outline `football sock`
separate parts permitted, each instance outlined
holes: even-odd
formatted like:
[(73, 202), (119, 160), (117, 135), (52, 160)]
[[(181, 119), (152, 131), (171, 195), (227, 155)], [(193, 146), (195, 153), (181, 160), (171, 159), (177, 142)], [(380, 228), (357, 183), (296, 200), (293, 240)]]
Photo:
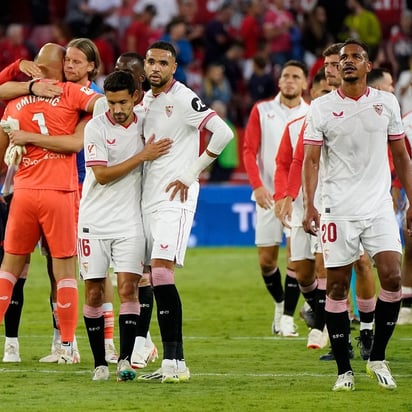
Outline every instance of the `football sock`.
[(76, 279), (70, 278), (62, 279), (57, 282), (57, 313), (60, 325), (61, 339), (62, 342), (73, 342), (75, 332), (78, 318), (78, 292)]
[(176, 347), (179, 336), (179, 327), (181, 320), (181, 308), (179, 295), (176, 286), (173, 284), (154, 286), (153, 290), (156, 301), (157, 311), (157, 316), (162, 339), (165, 359), (176, 359)]
[(352, 370), (348, 353), (348, 346), (350, 331), (350, 321), (347, 311), (339, 313), (325, 311), (325, 317), (329, 335), (331, 346), (338, 368), (338, 375), (342, 374), (350, 370)]
[(126, 302), (120, 304), (119, 313), (119, 326), (120, 346), (120, 350), (119, 359), (126, 359), (130, 361), (135, 341), (136, 334), (140, 308), (139, 302)]
[(24, 300), (24, 295), (23, 291), (26, 278), (19, 278), (14, 286), (13, 291), (9, 305), (4, 317), (5, 337), (18, 337), (18, 333), (21, 316)]
[(0, 271), (0, 323), (2, 323), (5, 314), (9, 306), (14, 286), (17, 281), (17, 278), (9, 272)]
[(392, 334), (393, 333), (398, 316), (400, 307), (400, 301), (389, 302), (383, 301), (379, 297), (376, 302), (375, 317), (375, 326), (374, 341), (370, 357), (370, 361), (379, 360), (385, 360), (385, 354), (387, 345)]
[(296, 277), (295, 271), (288, 269), (287, 274), (285, 278), (284, 307), (284, 314), (286, 315), (293, 316), (295, 312), (296, 308), (300, 295), (300, 291), (298, 283)]
[(275, 268), (271, 273), (267, 274), (262, 274), (263, 279), (265, 283), (267, 289), (277, 303), (284, 301), (284, 293), (281, 278), (281, 274), (279, 268)]
[(318, 285), (318, 281), (316, 278), (312, 283), (312, 284), (306, 286), (300, 285), (299, 284), (300, 290), (306, 301), (314, 312), (316, 311), (316, 298)]
[(107, 363), (105, 359), (104, 334), (104, 317), (102, 307), (97, 308), (85, 305), (83, 307), (83, 312), (85, 325), (88, 336), (89, 342), (92, 352), (94, 359), (94, 365), (95, 367), (103, 365), (107, 366)]
[(179, 304), (178, 317), (179, 321), (178, 328), (178, 335), (176, 351), (176, 359), (179, 360), (184, 360), (183, 340), (182, 325), (182, 306), (179, 294), (178, 296)]
[(314, 328), (322, 331), (325, 325), (325, 308), (326, 290), (324, 289), (318, 289), (320, 288), (316, 289), (315, 298), (315, 321)]
[(106, 302), (102, 305), (104, 320), (104, 337), (106, 341), (110, 341), (113, 342), (114, 330), (114, 315), (113, 304), (110, 302)]
[(149, 328), (153, 309), (153, 291), (152, 286), (148, 285), (148, 286), (139, 287), (139, 291), (140, 313), (139, 320), (137, 330), (137, 336), (141, 336), (146, 337), (148, 333)]

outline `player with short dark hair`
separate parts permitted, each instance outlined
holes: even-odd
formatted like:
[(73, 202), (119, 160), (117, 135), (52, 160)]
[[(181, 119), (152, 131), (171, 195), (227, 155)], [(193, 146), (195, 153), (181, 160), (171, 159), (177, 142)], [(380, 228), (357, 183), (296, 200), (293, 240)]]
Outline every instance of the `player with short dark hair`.
[[(375, 262), (381, 286), (375, 309), (375, 336), (366, 370), (369, 375), (377, 378), (379, 385), (386, 389), (395, 389), (397, 385), (391, 373), (385, 358), (386, 348), (394, 329), (399, 311), (401, 295), (400, 269), (402, 249), (390, 193), (391, 179), (387, 151), (388, 140), (393, 155), (395, 167), (404, 186), (408, 199), (412, 200), (412, 170), (404, 142), (404, 134), (399, 105), (394, 95), (376, 90), (367, 86), (367, 74), (371, 69), (367, 46), (359, 41), (350, 39), (345, 42), (339, 53), (339, 64), (342, 81), (340, 88), (314, 101), (308, 113), (308, 123), (304, 133), (305, 153), (303, 165), (303, 188), (305, 213), (303, 223), (305, 231), (314, 235), (321, 233), (324, 260), (327, 271), (326, 321), (332, 348), (338, 368), (338, 378), (333, 388), (334, 392), (354, 390), (354, 376), (347, 348), (350, 325), (347, 307), (347, 299), (353, 263), (360, 257), (360, 243)], [(322, 149), (325, 160), (321, 210), (314, 206), (314, 196), (318, 181), (319, 160)], [(406, 216), (408, 235), (412, 233), (412, 209), (408, 208)]]

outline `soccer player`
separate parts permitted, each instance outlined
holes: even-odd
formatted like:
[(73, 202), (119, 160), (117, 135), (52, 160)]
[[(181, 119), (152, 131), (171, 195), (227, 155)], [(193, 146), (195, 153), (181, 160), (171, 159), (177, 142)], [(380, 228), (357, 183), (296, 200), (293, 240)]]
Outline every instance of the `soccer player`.
[(137, 89), (134, 77), (129, 73), (122, 71), (116, 71), (107, 76), (104, 82), (104, 90), (110, 111), (92, 119), (87, 125), (85, 131), (85, 141), (86, 175), (80, 204), (78, 229), (79, 237), (79, 265), (82, 277), (85, 281), (85, 303), (83, 309), (84, 319), (95, 364), (94, 380), (109, 380), (109, 371), (105, 357), (103, 297), (107, 271), (111, 262), (116, 275), (120, 304), (119, 318), (120, 350), (117, 371), (117, 381), (133, 380), (136, 374), (130, 363), (131, 356), (135, 340), (140, 309), (138, 298), (138, 282), (143, 272), (143, 263), (145, 251), (145, 242), (140, 205), (141, 197), (141, 175), (143, 162), (155, 160), (160, 155), (167, 154), (171, 143), (169, 139), (163, 139), (155, 143), (150, 138), (144, 146), (142, 131), (144, 112), (142, 105), (135, 108), (135, 101), (140, 99), (141, 88)]
[[(156, 140), (165, 137), (170, 137), (173, 141), (170, 153), (144, 165), (142, 204), (143, 218), (152, 273), (152, 284), (157, 307), (157, 314), (163, 345), (163, 358), (161, 368), (153, 373), (140, 376), (141, 380), (159, 379), (164, 383), (173, 383), (189, 380), (190, 374), (184, 358), (182, 328), (182, 307), (180, 297), (175, 284), (174, 269), (184, 264), (184, 258), (192, 224), (199, 191), (198, 175), (213, 162), (233, 136), (232, 132), (223, 120), (207, 107), (193, 91), (174, 79), (176, 67), (176, 51), (171, 43), (160, 41), (152, 44), (147, 51), (145, 61), (145, 72), (151, 88), (144, 96), (143, 103), (146, 113), (144, 125), (144, 136), (155, 135)], [(205, 128), (212, 133), (206, 150), (199, 156), (199, 131)]]
[[(64, 78), (68, 81), (90, 88), (98, 93), (103, 93), (94, 81), (98, 74), (101, 63), (98, 50), (94, 43), (88, 38), (75, 38), (70, 41), (66, 47), (63, 66), (64, 74)], [(51, 284), (51, 290), (50, 301), (52, 310), (53, 330), (53, 337), (51, 347), (51, 353), (41, 358), (39, 362), (52, 363), (57, 362), (58, 358), (58, 349), (60, 345), (61, 339), (56, 308), (56, 285), (52, 271), (52, 267), (46, 244), (46, 247), (42, 249), (46, 256), (48, 272)], [(113, 306), (113, 288), (110, 281), (106, 291), (105, 316), (105, 330), (107, 358), (109, 363), (117, 363), (117, 354), (113, 340), (114, 321)], [(85, 173), (84, 151), (82, 147), (76, 154), (79, 190), (80, 196)], [(82, 121), (85, 122), (90, 119), (90, 115), (82, 117)], [(76, 344), (77, 357), (80, 358)]]
[[(70, 41), (64, 60), (65, 77), (71, 81), (101, 93), (101, 91), (93, 80), (97, 75), (100, 64), (100, 58), (97, 48), (91, 40), (86, 38), (81, 38)], [(70, 136), (66, 144), (61, 147), (62, 139), (57, 140), (42, 136), (32, 134), (30, 140), (28, 140), (27, 132), (20, 132), (13, 134), (12, 139), (19, 144), (31, 143), (39, 147), (56, 151), (68, 150), (76, 153), (79, 188), (80, 194), (85, 172), (83, 146), (83, 130), (87, 117), (82, 115), (82, 121), (78, 124), (77, 134), (80, 146), (75, 141), (74, 136)], [(42, 252), (46, 255), (47, 263), (47, 269), (51, 284), (51, 290), (50, 301), (52, 309), (54, 331), (50, 354), (41, 358), (39, 362), (53, 363), (58, 361), (61, 339), (56, 309), (56, 284), (53, 273), (51, 257), (47, 249), (47, 245), (43, 238), (42, 242)], [(5, 317), (5, 329), (12, 331), (13, 336), (17, 336), (23, 302), (23, 287), (27, 274), (23, 273), (19, 278), (14, 288), (10, 306)], [(107, 337), (107, 357), (111, 363), (117, 363), (117, 356), (113, 341), (113, 329), (114, 323), (112, 302), (105, 304), (110, 308), (106, 312), (106, 324), (105, 333)], [(76, 339), (73, 346), (75, 355), (73, 359), (76, 363), (81, 361)], [(10, 356), (5, 349), (5, 359), (19, 358), (18, 353)], [(114, 297), (109, 294), (111, 283), (108, 288), (108, 299)], [(55, 87), (48, 80), (49, 88)], [(15, 352), (12, 346), (8, 352)], [(25, 272), (29, 271), (26, 265)], [(16, 339), (14, 343), (18, 347)], [(6, 335), (6, 346), (8, 340)], [(37, 86), (36, 82), (33, 87)]]
[[(314, 314), (314, 323), (308, 336), (307, 347), (311, 349), (320, 349), (327, 345), (328, 339), (324, 330), (325, 323), (323, 307), (325, 299), (326, 277), (321, 252), (318, 248), (318, 239), (311, 236), (304, 232), (302, 225), (303, 212), (302, 195), (299, 184), (293, 188), (293, 176), (302, 172), (293, 170), (294, 151), (298, 141), (301, 145), (300, 136), (302, 132), (306, 116), (302, 116), (289, 122), (285, 128), (276, 157), (275, 188), (274, 197), (275, 201), (283, 200), (282, 207), (277, 216), (290, 231), (291, 254), (290, 259), (295, 264), (296, 276), (301, 291)], [(327, 83), (324, 66), (314, 77), (310, 93), (312, 100), (330, 92), (333, 88)]]
[[(139, 291), (140, 313), (135, 344), (130, 362), (132, 367), (138, 369), (146, 367), (148, 363), (155, 361), (158, 357), (157, 346), (153, 343), (149, 330), (153, 307), (153, 292), (150, 280), (150, 267), (145, 265), (143, 274), (139, 282)], [(115, 64), (115, 71), (125, 71), (132, 74), (140, 91), (145, 78), (144, 65), (144, 58), (135, 52), (125, 52), (119, 56)], [(108, 110), (107, 99), (101, 99), (96, 102), (94, 109), (93, 116), (103, 113)], [(144, 92), (138, 94), (138, 100), (135, 101), (135, 105), (141, 105)], [(107, 345), (106, 347), (106, 356), (107, 354)]]
[[(307, 87), (307, 68), (303, 63), (296, 61), (288, 61), (282, 69), (278, 83), (280, 91), (276, 97), (258, 102), (253, 106), (246, 126), (243, 153), (244, 164), (253, 190), (253, 198), (256, 203), (256, 224), (255, 243), (257, 247), (260, 269), (265, 285), (275, 302), (274, 319), (272, 325), (272, 333), (279, 333), (283, 336), (298, 336), (293, 319), (294, 314), (300, 293), (293, 268), (288, 261), (287, 267), (287, 274), (285, 280), (285, 292), (282, 286), (281, 274), (278, 264), (279, 245), (282, 241), (284, 227), (280, 220), (276, 218), (274, 211), (275, 207), (273, 196), (274, 188), (275, 159), (284, 128), (289, 121), (305, 115), (308, 109), (308, 104), (302, 99), (302, 93)], [(281, 201), (275, 206), (280, 209)]]
[[(78, 299), (75, 272), (76, 246), (75, 213), (77, 191), (75, 161), (73, 154), (42, 149), (34, 145), (27, 145), (27, 152), (22, 158), (21, 163), (14, 178), (14, 195), (7, 224), (4, 245), (5, 253), (0, 269), (0, 294), (5, 297), (0, 303), (0, 319), (2, 320), (10, 301), (13, 288), (25, 264), (26, 256), (32, 252), (41, 235), (45, 236), (52, 257), (53, 271), (57, 285), (57, 310), (60, 321), (62, 339), (58, 363), (73, 363), (73, 342), (77, 321), (77, 305)], [(4, 117), (19, 120), (21, 130), (55, 136), (73, 134), (81, 111), (92, 112), (95, 100), (100, 96), (89, 89), (70, 83), (57, 83), (63, 90), (62, 96), (46, 99), (30, 95), (12, 100), (7, 106)], [(36, 61), (46, 77), (62, 80), (62, 65), (65, 49), (58, 45), (49, 43), (42, 47)], [(10, 138), (2, 131), (0, 135), (0, 157), (3, 157)], [(25, 238), (20, 236), (22, 226), (25, 227)], [(54, 221), (59, 221), (60, 225), (55, 225)]]
[[(412, 200), (412, 170), (404, 142), (404, 134), (399, 105), (394, 96), (367, 86), (367, 74), (371, 69), (367, 48), (362, 42), (350, 39), (343, 44), (339, 54), (340, 58), (339, 67), (343, 82), (340, 88), (313, 102), (307, 116), (307, 126), (304, 133), (305, 153), (303, 168), (304, 217), (303, 224), (305, 231), (314, 235), (321, 235), (324, 259), (327, 270), (326, 323), (338, 370), (338, 378), (332, 389), (337, 392), (354, 390), (354, 376), (347, 348), (350, 325), (347, 307), (347, 299), (353, 262), (359, 258), (359, 249), (361, 241), (366, 252), (374, 259), (381, 286), (375, 312), (375, 335), (370, 357), (366, 366), (367, 374), (376, 377), (380, 386), (386, 389), (393, 389), (397, 386), (385, 359), (386, 348), (394, 329), (400, 306), (400, 265), (402, 249), (390, 194), (391, 179), (387, 151), (388, 139), (392, 153), (396, 170), (405, 188), (408, 199)], [(322, 147), (325, 160), (325, 178), (323, 184), (321, 214), (314, 204), (314, 196), (318, 181), (319, 161)], [(412, 233), (412, 208), (407, 211), (407, 229)]]
[[(53, 97), (60, 94), (62, 90), (59, 86), (54, 86), (55, 81), (41, 82), (35, 82), (32, 80), (25, 82), (17, 82), (13, 80), (22, 73), (28, 76), (37, 78), (42, 76), (41, 70), (37, 64), (31, 61), (19, 59), (5, 68), (0, 73), (0, 95), (1, 99), (9, 99), (27, 94), (31, 88), (33, 94), (45, 97)], [(3, 362), (21, 362), (19, 351), (18, 332), (24, 297), (23, 290), (29, 268), (29, 264), (30, 258), (28, 257), (27, 262), (13, 289), (13, 293), (10, 304), (5, 314), (5, 337)], [(1, 203), (1, 235), (0, 260), (3, 259), (4, 252), (3, 245), (5, 228), (12, 194), (8, 193), (4, 198), (5, 203)], [(3, 184), (4, 190), (7, 185)], [(10, 174), (10, 179), (12, 178), (12, 174)]]
[(394, 93), (393, 77), (391, 73), (388, 69), (384, 68), (374, 68), (368, 73), (367, 77), (367, 81), (368, 85), (377, 89), (380, 90), (386, 91), (390, 93)]

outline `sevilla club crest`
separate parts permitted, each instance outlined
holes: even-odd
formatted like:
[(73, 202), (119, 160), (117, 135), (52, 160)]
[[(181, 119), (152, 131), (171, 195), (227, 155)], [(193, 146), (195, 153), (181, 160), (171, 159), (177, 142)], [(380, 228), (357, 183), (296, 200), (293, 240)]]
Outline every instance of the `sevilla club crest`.
[(383, 105), (381, 104), (375, 104), (377, 105), (373, 105), (374, 110), (375, 110), (378, 115), (381, 115), (383, 110)]
[(167, 105), (166, 107), (165, 105), (165, 110), (167, 117), (171, 117), (173, 110), (173, 106), (171, 105)]

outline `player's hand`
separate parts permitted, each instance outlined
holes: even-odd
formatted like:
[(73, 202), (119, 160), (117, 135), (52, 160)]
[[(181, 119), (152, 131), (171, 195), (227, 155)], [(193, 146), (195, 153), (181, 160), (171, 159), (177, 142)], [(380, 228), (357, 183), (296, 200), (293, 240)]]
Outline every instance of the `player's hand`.
[(168, 138), (159, 139), (156, 143), (154, 140), (155, 136), (153, 134), (147, 141), (141, 153), (143, 156), (145, 161), (150, 160), (154, 160), (161, 156), (165, 155), (169, 152), (172, 145), (172, 140)]
[(265, 187), (262, 186), (254, 190), (254, 194), (256, 201), (257, 204), (261, 207), (265, 209), (270, 209), (273, 205), (274, 202), (272, 196)]
[(19, 145), (9, 144), (5, 154), (4, 160), (8, 167), (13, 165), (17, 167), (20, 163), (24, 154), (26, 154), (26, 147), (23, 145)]
[(279, 219), (280, 219), (280, 214), (284, 201), (284, 199), (280, 199), (280, 200), (275, 201), (274, 206), (274, 213), (276, 218)]
[(39, 78), (43, 77), (43, 74), (40, 68), (37, 64), (32, 61), (26, 60), (21, 60), (19, 64), (19, 70), (23, 73), (30, 77), (35, 78)]
[(320, 215), (318, 211), (315, 207), (311, 207), (307, 209), (305, 208), (304, 218), (303, 219), (302, 224), (305, 231), (306, 232), (312, 235), (317, 236), (319, 230), (320, 224)]
[(56, 80), (47, 79), (43, 79), (38, 81), (37, 81), (33, 84), (32, 88), (33, 94), (37, 96), (48, 97), (55, 97), (60, 95), (64, 91), (61, 87), (57, 85), (58, 81)]
[(187, 201), (189, 188), (179, 180), (176, 180), (172, 182), (166, 187), (166, 192), (169, 192), (169, 190), (173, 190), (172, 191), (170, 195), (170, 200), (172, 201), (180, 192), (180, 201), (183, 203)]
[(20, 130), (11, 130), (9, 133), (10, 144), (11, 143), (15, 145), (24, 145), (28, 143), (30, 143), (29, 138), (32, 134), (29, 132), (24, 131)]
[[(285, 227), (290, 229), (291, 227), (289, 223), (291, 219), (293, 208), (293, 201), (292, 197), (288, 196), (283, 199), (283, 200), (280, 212), (279, 211), (279, 216), (277, 216), (282, 222), (282, 223)], [(276, 206), (275, 209), (276, 211)]]

